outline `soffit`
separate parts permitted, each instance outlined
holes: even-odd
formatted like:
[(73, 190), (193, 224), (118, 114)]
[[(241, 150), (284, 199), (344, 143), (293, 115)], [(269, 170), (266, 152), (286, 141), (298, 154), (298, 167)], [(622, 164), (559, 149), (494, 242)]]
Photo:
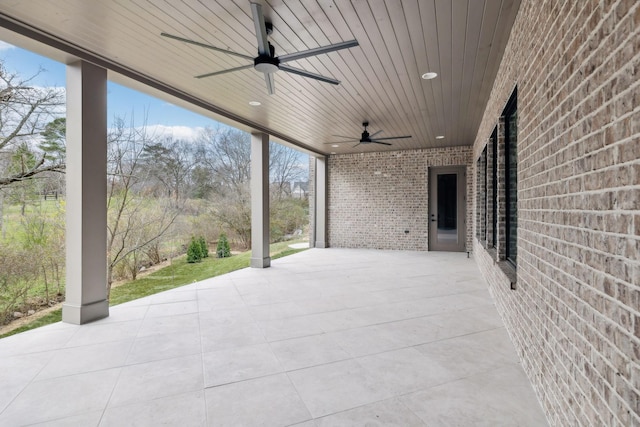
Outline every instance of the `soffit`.
[[(161, 37), (162, 31), (251, 56), (258, 55), (249, 0), (193, 0), (177, 2), (168, 0), (46, 0), (14, 1), (0, 0), (0, 15), (25, 28), (36, 29), (68, 46), (76, 47), (203, 102), (197, 111), (203, 113), (213, 105), (211, 117), (232, 124), (239, 118), (243, 128), (265, 130), (286, 140), (323, 154), (472, 145), (520, 2), (516, 0), (269, 0), (261, 1), (265, 17), (275, 28), (270, 38), (277, 56), (354, 39), (360, 43), (358, 47), (291, 62), (287, 65), (335, 78), (343, 82), (336, 86), (279, 71), (275, 75), (276, 94), (267, 95), (263, 75), (252, 69), (201, 79), (193, 76), (248, 64), (243, 59)], [(325, 143), (341, 140), (331, 135), (360, 136), (362, 121), (369, 121), (371, 133), (383, 129), (381, 136), (412, 135), (411, 139), (394, 140), (391, 147), (374, 144), (343, 143), (336, 148)], [(437, 79), (424, 80), (419, 77), (427, 71), (438, 72)], [(248, 101), (260, 101), (261, 107), (251, 107)], [(445, 139), (437, 140), (435, 135), (444, 135)]]

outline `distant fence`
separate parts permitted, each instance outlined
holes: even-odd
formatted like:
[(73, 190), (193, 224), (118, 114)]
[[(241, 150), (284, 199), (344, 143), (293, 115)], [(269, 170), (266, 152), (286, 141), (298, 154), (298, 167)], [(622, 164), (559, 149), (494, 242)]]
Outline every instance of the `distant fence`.
[(59, 192), (57, 191), (48, 191), (46, 192), (42, 192), (42, 195), (45, 201), (48, 200), (58, 200), (59, 196)]

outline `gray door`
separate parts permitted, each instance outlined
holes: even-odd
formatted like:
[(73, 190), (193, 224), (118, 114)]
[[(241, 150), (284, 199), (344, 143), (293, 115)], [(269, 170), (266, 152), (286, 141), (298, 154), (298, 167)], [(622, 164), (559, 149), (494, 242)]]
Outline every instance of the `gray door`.
[(455, 166), (453, 167), (433, 167), (429, 169), (429, 250), (444, 251), (466, 251), (466, 226), (465, 222), (466, 208), (466, 166)]

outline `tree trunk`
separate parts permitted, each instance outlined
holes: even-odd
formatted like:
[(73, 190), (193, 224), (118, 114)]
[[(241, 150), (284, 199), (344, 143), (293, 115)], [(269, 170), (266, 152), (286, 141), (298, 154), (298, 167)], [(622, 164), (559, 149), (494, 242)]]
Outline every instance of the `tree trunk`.
[(132, 254), (133, 262), (133, 264), (130, 271), (131, 273), (132, 280), (136, 280), (137, 279), (138, 267), (138, 251), (134, 250)]
[(47, 276), (46, 265), (44, 262), (42, 265), (43, 278), (44, 278), (45, 292), (46, 302), (48, 306), (49, 304), (50, 300), (48, 284), (48, 280)]
[(108, 301), (110, 296), (110, 291), (113, 280), (113, 265), (109, 264), (107, 267), (107, 288), (106, 297)]
[(4, 194), (1, 190), (0, 193), (0, 233), (3, 239), (6, 237), (6, 233), (4, 219)]
[(55, 277), (56, 282), (57, 286), (57, 294), (60, 295), (62, 294), (61, 289), (61, 284), (60, 277), (59, 266), (57, 262), (52, 260), (52, 270)]

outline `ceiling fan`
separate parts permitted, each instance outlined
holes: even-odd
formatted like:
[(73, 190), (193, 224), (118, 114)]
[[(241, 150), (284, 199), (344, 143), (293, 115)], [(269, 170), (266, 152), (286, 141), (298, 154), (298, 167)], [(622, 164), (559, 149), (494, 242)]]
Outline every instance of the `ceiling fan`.
[(275, 50), (267, 38), (273, 31), (272, 23), (265, 21), (261, 5), (257, 3), (251, 3), (251, 8), (258, 45), (258, 57), (253, 57), (192, 40), (162, 32), (162, 36), (234, 56), (253, 61), (252, 64), (195, 76), (195, 78), (204, 78), (242, 70), (252, 68), (264, 75), (269, 95), (275, 94), (274, 73), (280, 70), (305, 77), (336, 85), (340, 84), (338, 80), (289, 66), (284, 63), (357, 46), (357, 40), (353, 40), (279, 56), (275, 56)]
[(334, 137), (345, 138), (349, 138), (344, 141), (330, 142), (324, 144), (332, 144), (348, 142), (359, 142), (354, 147), (354, 148), (361, 144), (371, 144), (371, 143), (391, 146), (391, 143), (383, 142), (381, 141), (385, 140), (402, 139), (410, 138), (413, 136), (400, 136), (377, 138), (373, 138), (377, 135), (381, 134), (384, 131), (380, 130), (370, 135), (367, 128), (370, 124), (366, 121), (362, 123), (364, 130), (361, 135), (360, 139), (344, 136), (337, 135), (333, 135)]

